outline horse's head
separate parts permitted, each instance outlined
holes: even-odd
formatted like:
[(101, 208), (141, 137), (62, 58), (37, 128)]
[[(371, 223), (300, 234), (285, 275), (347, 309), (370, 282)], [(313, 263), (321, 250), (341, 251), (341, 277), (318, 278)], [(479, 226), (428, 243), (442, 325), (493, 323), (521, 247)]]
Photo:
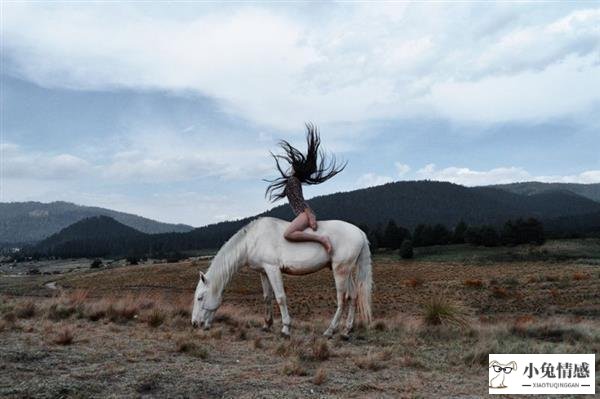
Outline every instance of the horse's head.
[(221, 303), (221, 297), (215, 293), (215, 290), (211, 289), (211, 283), (205, 275), (200, 270), (200, 277), (194, 294), (192, 316), (192, 325), (196, 327), (202, 324), (205, 329), (209, 329), (213, 320), (216, 311)]

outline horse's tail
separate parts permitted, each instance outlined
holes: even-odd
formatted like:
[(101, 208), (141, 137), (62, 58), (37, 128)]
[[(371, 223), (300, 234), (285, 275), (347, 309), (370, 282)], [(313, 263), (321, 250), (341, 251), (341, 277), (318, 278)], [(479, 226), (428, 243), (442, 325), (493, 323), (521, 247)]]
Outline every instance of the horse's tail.
[(372, 280), (372, 269), (371, 256), (368, 239), (363, 232), (363, 244), (357, 260), (358, 271), (357, 274), (357, 308), (360, 318), (367, 323), (371, 323), (371, 302)]

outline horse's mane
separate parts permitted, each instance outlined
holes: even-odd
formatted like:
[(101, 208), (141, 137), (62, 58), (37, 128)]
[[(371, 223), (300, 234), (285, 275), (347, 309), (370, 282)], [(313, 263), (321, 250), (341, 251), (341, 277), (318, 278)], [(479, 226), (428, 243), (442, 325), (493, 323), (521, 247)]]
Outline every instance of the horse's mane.
[(220, 294), (236, 272), (238, 267), (243, 266), (239, 261), (241, 256), (246, 255), (246, 247), (243, 243), (249, 229), (257, 221), (254, 220), (235, 233), (219, 250), (213, 259), (207, 271), (206, 275), (212, 288), (213, 293)]

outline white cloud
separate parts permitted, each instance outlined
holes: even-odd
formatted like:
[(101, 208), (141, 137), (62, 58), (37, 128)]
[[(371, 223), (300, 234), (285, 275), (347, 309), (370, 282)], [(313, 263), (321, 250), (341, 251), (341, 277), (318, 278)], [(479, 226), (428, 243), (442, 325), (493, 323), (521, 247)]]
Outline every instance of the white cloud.
[[(437, 113), (455, 119), (477, 119), (491, 122), (512, 119), (544, 119), (586, 111), (600, 100), (600, 92), (589, 87), (597, 87), (600, 74), (597, 56), (600, 45), (600, 9), (594, 8), (557, 12), (557, 8), (492, 5), (484, 9), (476, 5), (446, 8), (435, 4), (330, 5), (326, 12), (328, 18), (304, 15), (291, 5), (286, 7), (252, 6), (226, 9), (200, 7), (183, 18), (166, 13), (150, 17), (145, 8), (113, 5), (78, 7), (71, 5), (54, 7), (11, 3), (3, 7), (3, 51), (13, 72), (42, 85), (82, 89), (141, 88), (194, 91), (218, 99), (225, 109), (260, 123), (286, 128), (297, 128), (307, 117), (320, 123), (349, 122)], [(528, 12), (534, 11), (536, 18), (529, 18)]]
[(190, 136), (171, 130), (142, 128), (140, 133), (129, 133), (128, 137), (123, 137), (121, 145), (125, 150), (114, 154), (111, 158), (107, 160), (101, 171), (101, 176), (105, 178), (123, 182), (132, 181), (159, 182), (170, 182), (183, 181), (207, 177), (217, 177), (229, 180), (237, 179), (260, 178), (273, 171), (272, 161), (266, 149), (262, 146), (251, 146), (239, 144), (229, 149), (226, 143), (206, 140), (205, 136)]
[(600, 170), (588, 170), (574, 175), (556, 176), (539, 176), (534, 179), (545, 182), (553, 182), (576, 183), (589, 184), (596, 183), (600, 183)]
[(89, 162), (79, 157), (69, 154), (60, 154), (54, 155), (37, 152), (24, 151), (17, 145), (13, 143), (3, 143), (0, 147), (0, 153), (2, 160), (2, 178), (44, 180), (65, 180), (74, 179), (85, 175), (90, 172), (92, 167)]
[(403, 164), (399, 162), (395, 162), (395, 166), (399, 177), (400, 176), (401, 177), (407, 174), (411, 169), (409, 165)]
[(600, 183), (600, 170), (593, 170), (585, 171), (575, 175), (536, 176), (519, 167), (503, 167), (495, 168), (485, 171), (479, 171), (464, 167), (449, 167), (438, 170), (435, 164), (429, 164), (415, 172), (418, 178), (439, 181), (447, 181), (467, 186), (475, 186), (529, 181), (582, 183), (586, 184), (593, 183)]
[(362, 175), (357, 179), (356, 184), (358, 187), (363, 188), (381, 185), (393, 181), (392, 177), (387, 176), (379, 175), (372, 173), (367, 173)]

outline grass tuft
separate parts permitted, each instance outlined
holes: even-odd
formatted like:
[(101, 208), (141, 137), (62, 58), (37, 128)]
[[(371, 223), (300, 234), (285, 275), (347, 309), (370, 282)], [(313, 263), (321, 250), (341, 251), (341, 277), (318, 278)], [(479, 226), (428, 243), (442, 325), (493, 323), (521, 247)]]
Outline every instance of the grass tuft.
[(566, 327), (555, 324), (530, 325), (522, 324), (514, 324), (510, 330), (513, 335), (524, 338), (531, 338), (551, 342), (566, 342), (573, 343), (586, 339), (587, 335), (575, 327)]
[(383, 320), (378, 320), (373, 324), (373, 328), (377, 331), (386, 331), (387, 329), (387, 325), (385, 321)]
[(580, 272), (575, 272), (573, 275), (573, 280), (580, 281), (587, 280), (591, 279), (591, 276), (588, 274)]
[(360, 356), (354, 359), (354, 362), (359, 368), (372, 371), (378, 371), (385, 368), (386, 366), (382, 361), (381, 357), (370, 352), (364, 356)]
[(62, 320), (67, 319), (76, 312), (76, 308), (74, 306), (57, 303), (53, 303), (48, 309), (47, 314), (48, 319), (54, 321), (58, 321)]
[(57, 333), (53, 340), (54, 343), (60, 345), (68, 345), (72, 344), (74, 338), (73, 333), (71, 329), (67, 327), (64, 327)]
[(308, 374), (306, 370), (303, 366), (298, 358), (295, 358), (285, 363), (282, 369), (282, 373), (287, 376), (305, 376)]
[(36, 307), (34, 302), (30, 300), (28, 300), (21, 304), (16, 307), (14, 311), (16, 317), (22, 319), (28, 319), (34, 317), (36, 313)]
[(123, 299), (117, 302), (109, 304), (109, 305), (106, 311), (107, 318), (112, 322), (119, 323), (125, 323), (135, 317), (139, 310), (136, 303), (130, 299)]
[(491, 296), (495, 298), (502, 298), (500, 299), (508, 298), (509, 296), (508, 290), (504, 287), (494, 286), (491, 290)]
[(253, 343), (253, 348), (256, 349), (261, 349), (264, 347), (262, 342), (262, 338), (259, 336), (258, 336), (254, 338)]
[(424, 284), (424, 281), (420, 278), (412, 278), (411, 279), (407, 279), (404, 283), (406, 287), (416, 287), (420, 286)]
[(327, 374), (326, 370), (322, 368), (318, 368), (313, 378), (313, 383), (316, 385), (320, 385), (324, 384), (327, 380), (328, 375)]
[(147, 317), (147, 324), (151, 327), (155, 328), (158, 327), (164, 323), (166, 316), (164, 312), (160, 309), (158, 308), (154, 308)]
[(331, 354), (328, 342), (321, 338), (320, 338), (313, 341), (312, 346), (312, 355), (313, 359), (320, 361), (328, 360)]
[(434, 295), (423, 307), (423, 320), (428, 325), (452, 325), (461, 327), (465, 327), (468, 323), (466, 319), (465, 309), (461, 306), (444, 295)]
[(467, 287), (472, 288), (483, 288), (484, 286), (484, 284), (482, 280), (476, 279), (468, 279), (464, 281), (464, 285)]
[(177, 343), (176, 351), (180, 353), (185, 353), (189, 355), (203, 359), (208, 358), (209, 352), (205, 347), (202, 347), (193, 342), (189, 341), (181, 341)]

